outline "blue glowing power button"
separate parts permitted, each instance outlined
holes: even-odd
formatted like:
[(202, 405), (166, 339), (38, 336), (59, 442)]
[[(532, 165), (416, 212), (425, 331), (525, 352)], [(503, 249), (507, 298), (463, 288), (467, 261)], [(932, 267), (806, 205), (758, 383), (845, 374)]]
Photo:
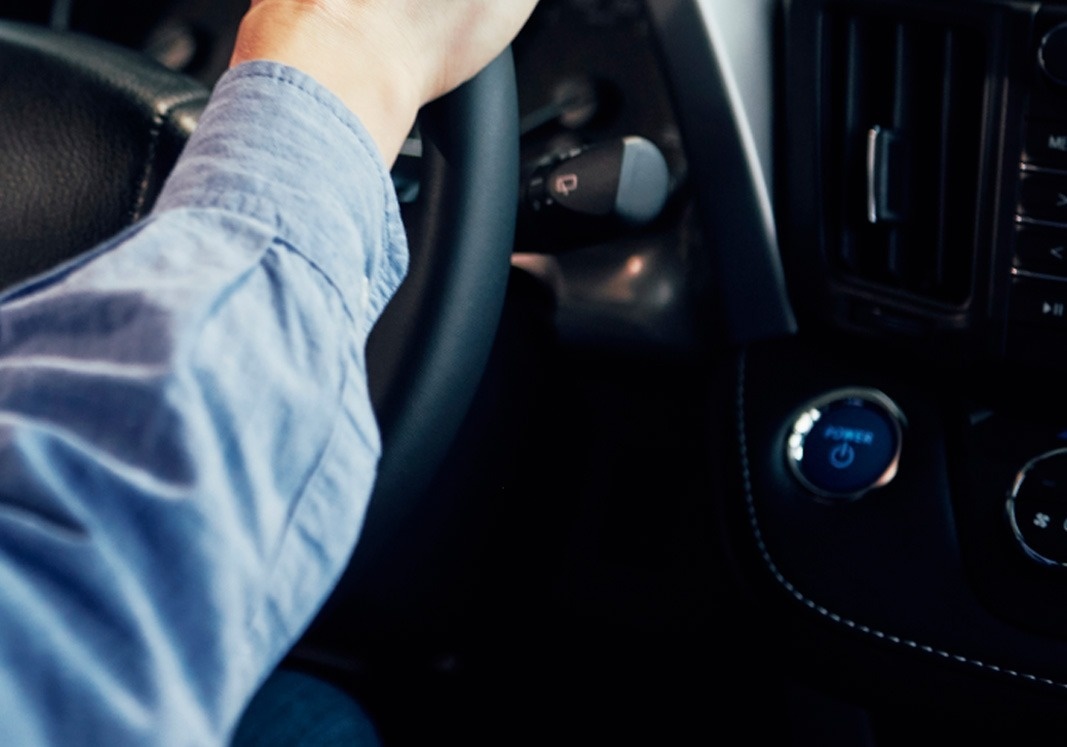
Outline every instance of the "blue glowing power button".
[(820, 496), (839, 499), (855, 499), (872, 489), (888, 484), (897, 473), (901, 449), (904, 418), (899, 408), (883, 393), (874, 389), (856, 388), (832, 392), (806, 405), (797, 416), (789, 435), (786, 450), (787, 459), (796, 477), (806, 488)]

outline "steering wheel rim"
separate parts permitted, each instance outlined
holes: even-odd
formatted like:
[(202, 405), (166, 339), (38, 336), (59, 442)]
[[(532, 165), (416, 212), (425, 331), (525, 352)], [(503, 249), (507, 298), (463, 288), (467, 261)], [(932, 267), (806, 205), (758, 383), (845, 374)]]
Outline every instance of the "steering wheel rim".
[(309, 634), (334, 652), (349, 639), (350, 620), (380, 617), (387, 627), (392, 613), (376, 614), (391, 603), (388, 555), (396, 552), (404, 520), (416, 510), (421, 496), (440, 467), (471, 404), (488, 361), (504, 305), (519, 199), (519, 115), (514, 62), (509, 48), (466, 85), (426, 107), (419, 118), (424, 145), (419, 209), (408, 222), (412, 259), (408, 277), (386, 309), (367, 343), (371, 394), (382, 432), (383, 452), (361, 539), (346, 571)]
[[(412, 259), (410, 274), (383, 314), (368, 343), (368, 362), (372, 397), (382, 430), (383, 450), (374, 497), (380, 516), (404, 514), (405, 493), (424, 488), (436, 471), (472, 400), (490, 352), (504, 302), (514, 238), (519, 186), (519, 120), (513, 59), (508, 49), (474, 79), (422, 111), (420, 125), (424, 146), (419, 209), (408, 222)], [(424, 425), (427, 418), (436, 425), (429, 430)]]
[[(410, 275), (385, 311), (367, 346), (372, 399), (382, 432), (383, 453), (359, 548), (325, 612), (343, 615), (389, 546), (400, 521), (417, 508), (419, 497), (442, 462), (472, 400), (489, 357), (501, 313), (509, 273), (519, 189), (518, 110), (513, 60), (507, 50), (476, 78), (424, 110), (419, 120), (424, 138), (423, 171), (419, 202), (408, 223), (412, 257)], [(147, 213), (208, 97), (205, 87), (135, 52), (89, 37), (13, 22), (0, 22), (0, 101), (56, 101), (55, 82), (66, 74), (78, 79), (71, 89), (107, 103), (108, 113), (64, 123), (63, 141), (76, 148), (87, 131), (107, 138), (102, 147), (108, 157), (123, 155), (125, 167), (113, 190), (98, 190), (85, 179), (29, 168), (0, 169), (0, 192), (14, 191), (48, 193), (50, 206), (64, 200), (92, 200), (96, 210), (108, 200), (109, 217), (86, 227), (81, 220), (69, 220), (63, 237), (39, 241), (15, 256), (0, 252), (0, 283), (12, 284), (77, 255)], [(17, 149), (21, 133), (55, 120), (37, 113), (36, 118), (0, 123), (0, 146), (13, 140)], [(35, 206), (19, 205), (14, 215), (0, 214), (9, 246), (19, 230), (46, 221), (25, 217)], [(109, 120), (134, 120), (127, 143), (107, 132)], [(11, 81), (29, 81), (12, 94)], [(28, 118), (23, 106), (6, 106)]]

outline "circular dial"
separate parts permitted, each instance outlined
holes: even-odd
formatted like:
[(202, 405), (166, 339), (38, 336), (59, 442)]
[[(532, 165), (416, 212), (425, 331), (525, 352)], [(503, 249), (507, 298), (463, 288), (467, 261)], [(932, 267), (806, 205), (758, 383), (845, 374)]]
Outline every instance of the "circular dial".
[(1044, 36), (1039, 51), (1039, 62), (1043, 71), (1055, 83), (1061, 85), (1067, 85), (1067, 23), (1055, 27)]
[(1042, 563), (1053, 565), (1067, 565), (1067, 449), (1058, 449), (1041, 455), (1027, 463), (1017, 475), (1007, 502), (1008, 515), (1015, 538), (1030, 557)]

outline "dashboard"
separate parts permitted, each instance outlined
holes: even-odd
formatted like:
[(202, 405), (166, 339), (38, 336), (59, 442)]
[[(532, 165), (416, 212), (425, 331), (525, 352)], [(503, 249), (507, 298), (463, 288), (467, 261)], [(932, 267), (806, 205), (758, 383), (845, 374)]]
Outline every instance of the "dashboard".
[[(1058, 739), (1067, 719), (1067, 344), (1067, 3), (996, 0), (544, 0), (513, 48), (518, 79), (522, 195), (507, 298), (489, 367), (462, 430), (416, 514), (388, 531), (389, 554), (370, 557), (342, 606), (315, 623), (293, 661), (342, 683), (368, 702), (396, 743), (419, 744), (441, 732), (488, 743), (510, 742), (518, 723), (544, 739), (575, 723), (577, 739), (700, 743), (742, 729), (754, 740), (801, 745), (897, 745), (936, 740), (1041, 744)], [(210, 87), (225, 69), (243, 2), (78, 0), (17, 4), (6, 16), (96, 36), (136, 49)], [(567, 201), (578, 184), (600, 178), (607, 163), (642, 169), (633, 194), (591, 207)], [(418, 129), (393, 175), (402, 194), (418, 200)]]

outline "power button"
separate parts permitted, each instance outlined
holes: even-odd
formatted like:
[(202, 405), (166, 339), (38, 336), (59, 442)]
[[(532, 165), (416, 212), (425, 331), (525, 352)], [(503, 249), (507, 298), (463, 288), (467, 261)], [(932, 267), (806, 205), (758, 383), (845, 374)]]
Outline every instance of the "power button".
[(822, 497), (849, 500), (858, 498), (870, 490), (888, 484), (896, 475), (900, 457), (904, 418), (899, 408), (881, 391), (864, 388), (854, 388), (834, 391), (807, 404), (796, 416), (786, 444), (787, 460), (795, 476), (808, 490)]

